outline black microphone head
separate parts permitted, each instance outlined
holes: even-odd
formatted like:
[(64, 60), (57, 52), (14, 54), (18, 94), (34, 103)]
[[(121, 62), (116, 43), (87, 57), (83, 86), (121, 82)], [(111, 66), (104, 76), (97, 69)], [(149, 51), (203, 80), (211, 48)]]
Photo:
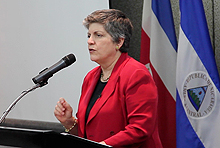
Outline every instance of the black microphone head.
[(65, 62), (66, 64), (66, 66), (68, 66), (75, 62), (76, 60), (76, 56), (75, 58), (74, 54), (70, 54), (62, 58)]

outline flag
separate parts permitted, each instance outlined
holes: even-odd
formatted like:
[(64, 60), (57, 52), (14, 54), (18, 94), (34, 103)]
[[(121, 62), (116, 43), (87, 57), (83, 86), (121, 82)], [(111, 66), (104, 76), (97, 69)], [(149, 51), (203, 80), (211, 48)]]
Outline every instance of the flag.
[(220, 93), (219, 76), (211, 43), (204, 11), (202, 0), (180, 0), (180, 27), (178, 47), (177, 58), (177, 67), (176, 82), (177, 86), (176, 109), (177, 143), (177, 148), (216, 148), (220, 146), (220, 107)]
[(176, 109), (175, 111), (176, 104), (175, 100), (176, 96), (176, 55), (177, 45), (175, 32), (172, 14), (171, 5), (169, 0), (144, 0), (142, 22), (141, 43), (140, 62), (146, 65), (153, 77), (158, 89), (158, 119), (159, 133), (162, 144), (164, 148), (175, 148), (176, 146)]

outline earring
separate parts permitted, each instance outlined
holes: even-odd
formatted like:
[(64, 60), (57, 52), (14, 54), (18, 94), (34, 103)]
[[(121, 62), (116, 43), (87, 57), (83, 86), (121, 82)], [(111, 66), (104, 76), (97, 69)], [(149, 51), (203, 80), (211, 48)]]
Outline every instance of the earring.
[(116, 46), (117, 51), (119, 48), (119, 46)]

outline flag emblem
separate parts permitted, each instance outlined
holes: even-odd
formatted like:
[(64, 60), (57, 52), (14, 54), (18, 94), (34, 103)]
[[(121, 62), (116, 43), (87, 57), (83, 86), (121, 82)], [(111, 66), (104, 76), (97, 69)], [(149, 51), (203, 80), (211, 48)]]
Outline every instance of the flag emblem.
[(186, 77), (186, 78), (183, 85), (183, 102), (185, 110), (189, 117), (195, 118), (199, 119), (197, 118), (205, 117), (211, 114), (211, 113), (214, 109), (216, 102), (215, 93), (215, 89), (214, 85), (209, 76), (209, 75), (204, 72), (200, 71), (195, 72), (191, 73)]
[(198, 111), (204, 99), (207, 89), (208, 86), (204, 86), (202, 87), (192, 88), (187, 90), (188, 94), (188, 96), (192, 104), (197, 111)]

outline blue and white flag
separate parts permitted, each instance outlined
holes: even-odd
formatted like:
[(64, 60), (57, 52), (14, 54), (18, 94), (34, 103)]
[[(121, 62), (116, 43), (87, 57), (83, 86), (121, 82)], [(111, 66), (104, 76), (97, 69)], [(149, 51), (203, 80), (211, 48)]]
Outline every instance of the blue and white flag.
[(204, 11), (202, 0), (180, 0), (180, 13), (181, 11), (180, 26), (179, 39), (177, 55), (177, 70), (176, 79), (177, 87), (176, 110), (177, 141), (177, 148), (216, 148), (220, 147), (220, 92), (219, 76), (211, 43)]

